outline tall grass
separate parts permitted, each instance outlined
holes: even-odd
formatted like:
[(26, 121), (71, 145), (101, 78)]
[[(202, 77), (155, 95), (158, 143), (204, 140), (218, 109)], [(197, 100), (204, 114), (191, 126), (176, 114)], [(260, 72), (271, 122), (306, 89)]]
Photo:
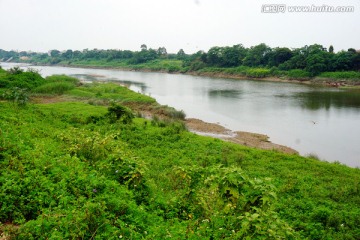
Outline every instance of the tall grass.
[(35, 89), (34, 90), (35, 93), (48, 94), (56, 94), (60, 95), (72, 89), (74, 89), (75, 86), (73, 84), (64, 82), (56, 82), (52, 83), (48, 83), (40, 86)]
[(54, 75), (46, 78), (46, 83), (34, 89), (35, 94), (36, 93), (47, 94), (56, 94), (60, 95), (65, 93), (66, 92), (75, 88), (75, 86), (79, 85), (80, 81), (78, 79), (64, 75)]

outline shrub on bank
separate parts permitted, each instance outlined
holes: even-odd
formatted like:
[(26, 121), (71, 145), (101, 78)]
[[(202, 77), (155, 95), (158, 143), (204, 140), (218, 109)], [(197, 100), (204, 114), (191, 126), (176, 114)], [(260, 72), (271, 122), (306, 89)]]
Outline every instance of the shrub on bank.
[(336, 79), (344, 79), (349, 80), (353, 79), (359, 81), (360, 77), (360, 72), (350, 71), (344, 71), (342, 72), (325, 72), (320, 74), (319, 77), (325, 78)]
[(251, 68), (245, 71), (247, 72), (245, 73), (247, 77), (258, 78), (262, 78), (267, 77), (271, 75), (271, 73), (270, 69), (262, 68)]
[(287, 71), (287, 74), (288, 78), (293, 79), (306, 80), (310, 79), (311, 75), (310, 73), (304, 70), (298, 69), (295, 69)]

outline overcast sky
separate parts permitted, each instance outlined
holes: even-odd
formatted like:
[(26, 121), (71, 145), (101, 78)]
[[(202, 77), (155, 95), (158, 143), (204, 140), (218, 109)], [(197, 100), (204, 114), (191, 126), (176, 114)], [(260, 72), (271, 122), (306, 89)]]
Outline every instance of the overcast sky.
[[(169, 52), (176, 52), (182, 47), (188, 54), (200, 50), (207, 50), (213, 46), (227, 46), (242, 43), (246, 48), (261, 43), (265, 43), (272, 47), (283, 46), (294, 48), (317, 43), (321, 44), (327, 47), (332, 44), (336, 51), (352, 47), (360, 50), (360, 0), (313, 0), (309, 1), (289, 0), (178, 0), (0, 0), (0, 49), (11, 50), (19, 50), (46, 51), (52, 49), (67, 50), (65, 49), (81, 50), (86, 48), (139, 50), (141, 44), (145, 43), (148, 47), (155, 48), (164, 46)], [(320, 6), (324, 4), (331, 6), (354, 6), (356, 10), (352, 13), (293, 13), (287, 12), (274, 14), (261, 12), (262, 4), (284, 4), (291, 5), (313, 5)]]

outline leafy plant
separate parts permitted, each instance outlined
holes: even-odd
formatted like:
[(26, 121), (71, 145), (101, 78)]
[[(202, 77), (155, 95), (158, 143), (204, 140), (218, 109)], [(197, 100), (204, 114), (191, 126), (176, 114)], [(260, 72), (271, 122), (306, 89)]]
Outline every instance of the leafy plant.
[(109, 118), (111, 122), (120, 121), (126, 124), (131, 123), (133, 118), (134, 118), (134, 115), (130, 109), (126, 107), (116, 104), (113, 103), (108, 109), (108, 113), (107, 115)]
[(28, 103), (29, 99), (29, 95), (26, 89), (24, 89), (15, 87), (5, 91), (2, 95), (2, 98), (13, 102), (13, 103), (18, 105), (20, 106), (24, 106)]

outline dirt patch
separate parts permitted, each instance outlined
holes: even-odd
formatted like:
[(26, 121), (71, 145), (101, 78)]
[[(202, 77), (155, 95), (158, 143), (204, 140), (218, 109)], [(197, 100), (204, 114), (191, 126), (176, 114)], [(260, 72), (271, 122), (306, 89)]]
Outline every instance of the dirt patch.
[(20, 227), (20, 226), (10, 223), (6, 223), (1, 226), (0, 227), (0, 240), (8, 240), (12, 239), (11, 236), (15, 234), (18, 230)]
[(201, 120), (192, 118), (188, 118), (187, 120), (186, 118), (186, 125), (190, 131), (191, 130), (197, 132), (209, 133), (214, 134), (218, 134), (227, 135), (232, 132), (219, 124), (205, 122)]
[(42, 104), (47, 104), (61, 102), (69, 101), (68, 98), (62, 97), (64, 96), (35, 96), (31, 97), (31, 103)]
[(200, 135), (210, 136), (213, 137), (218, 138), (238, 144), (256, 148), (268, 150), (277, 150), (277, 151), (289, 154), (297, 154), (299, 153), (295, 150), (285, 146), (276, 144), (269, 141), (269, 137), (266, 135), (254, 133), (238, 131), (234, 132), (218, 124), (212, 123), (208, 123), (198, 119), (194, 119), (190, 118), (191, 119), (186, 119), (186, 125), (189, 130)]

